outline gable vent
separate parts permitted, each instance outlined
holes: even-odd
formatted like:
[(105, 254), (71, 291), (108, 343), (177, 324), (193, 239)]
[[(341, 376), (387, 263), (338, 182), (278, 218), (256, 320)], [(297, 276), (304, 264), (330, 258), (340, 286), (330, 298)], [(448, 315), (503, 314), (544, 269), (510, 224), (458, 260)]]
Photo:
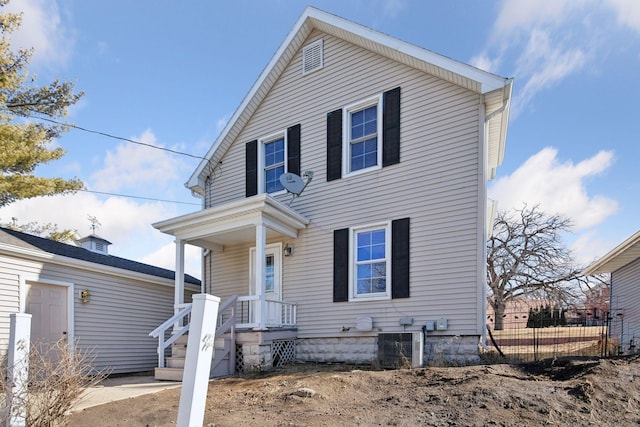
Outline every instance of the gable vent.
[(319, 39), (303, 48), (302, 69), (302, 74), (305, 75), (317, 70), (321, 69), (323, 66), (323, 40)]

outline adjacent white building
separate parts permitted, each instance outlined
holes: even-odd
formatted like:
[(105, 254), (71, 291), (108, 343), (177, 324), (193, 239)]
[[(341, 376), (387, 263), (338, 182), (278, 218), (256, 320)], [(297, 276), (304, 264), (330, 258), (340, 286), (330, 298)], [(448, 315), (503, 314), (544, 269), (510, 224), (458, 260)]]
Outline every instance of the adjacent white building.
[[(91, 236), (81, 241), (82, 247), (62, 243), (0, 227), (0, 350), (5, 352), (9, 338), (9, 314), (14, 313), (28, 313), (32, 315), (31, 326), (31, 341), (50, 343), (63, 339), (70, 343), (76, 343), (81, 353), (90, 355), (89, 359), (96, 370), (109, 373), (120, 373), (150, 371), (157, 365), (157, 340), (148, 336), (148, 332), (174, 313), (174, 293), (175, 275), (173, 271), (110, 255), (107, 249), (109, 242), (97, 236)], [(200, 280), (185, 274), (181, 292), (189, 302), (192, 294), (200, 291)]]
[(610, 308), (609, 316), (611, 321), (608, 333), (610, 339), (615, 340), (621, 353), (628, 354), (637, 353), (640, 349), (640, 231), (638, 231), (591, 265), (584, 271), (584, 275), (590, 275), (606, 273), (611, 273)]

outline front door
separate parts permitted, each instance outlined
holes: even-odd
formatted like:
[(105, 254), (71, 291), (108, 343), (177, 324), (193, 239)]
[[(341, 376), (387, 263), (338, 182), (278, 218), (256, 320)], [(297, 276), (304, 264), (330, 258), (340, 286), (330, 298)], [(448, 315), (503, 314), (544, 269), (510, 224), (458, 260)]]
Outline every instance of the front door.
[[(282, 272), (281, 268), (282, 262), (281, 256), (282, 252), (282, 245), (279, 243), (266, 246), (265, 255), (265, 276), (264, 283), (265, 287), (264, 292), (267, 301), (266, 308), (266, 312), (264, 315), (267, 325), (280, 325), (282, 322), (282, 314), (281, 305), (270, 301), (282, 302)], [(255, 248), (252, 247), (250, 257), (250, 295), (256, 295), (255, 266)], [(256, 322), (260, 319), (253, 319)]]
[(26, 287), (26, 313), (32, 314), (31, 325), (31, 342), (38, 346), (39, 350), (46, 352), (52, 349), (54, 358), (57, 354), (56, 345), (61, 339), (66, 341), (68, 323), (67, 312), (67, 287), (38, 283), (33, 283), (27, 282)]

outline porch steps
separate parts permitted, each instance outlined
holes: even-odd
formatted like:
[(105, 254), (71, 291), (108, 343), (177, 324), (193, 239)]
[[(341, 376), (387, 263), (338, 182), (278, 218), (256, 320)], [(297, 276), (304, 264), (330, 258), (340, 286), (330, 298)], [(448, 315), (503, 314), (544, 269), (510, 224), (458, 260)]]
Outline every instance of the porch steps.
[[(166, 358), (166, 367), (162, 368), (155, 368), (154, 376), (156, 380), (178, 381), (182, 381), (187, 348), (188, 334), (184, 334), (171, 346), (171, 356)], [(231, 375), (230, 369), (232, 365), (229, 363), (231, 340), (226, 337), (222, 338), (217, 338), (214, 343), (214, 353), (209, 378), (217, 378)]]

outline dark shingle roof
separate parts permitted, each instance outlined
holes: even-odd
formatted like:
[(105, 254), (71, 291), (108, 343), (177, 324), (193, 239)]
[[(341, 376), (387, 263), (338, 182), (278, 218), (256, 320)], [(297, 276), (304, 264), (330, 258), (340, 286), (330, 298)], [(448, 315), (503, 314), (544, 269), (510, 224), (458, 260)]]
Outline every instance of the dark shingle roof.
[[(96, 253), (84, 248), (59, 242), (44, 238), (0, 227), (0, 242), (28, 248), (36, 248), (42, 251), (53, 254), (90, 262), (103, 265), (168, 279), (175, 280), (175, 271), (170, 270), (110, 255)], [(185, 274), (185, 283), (200, 285), (201, 281), (191, 275)]]

